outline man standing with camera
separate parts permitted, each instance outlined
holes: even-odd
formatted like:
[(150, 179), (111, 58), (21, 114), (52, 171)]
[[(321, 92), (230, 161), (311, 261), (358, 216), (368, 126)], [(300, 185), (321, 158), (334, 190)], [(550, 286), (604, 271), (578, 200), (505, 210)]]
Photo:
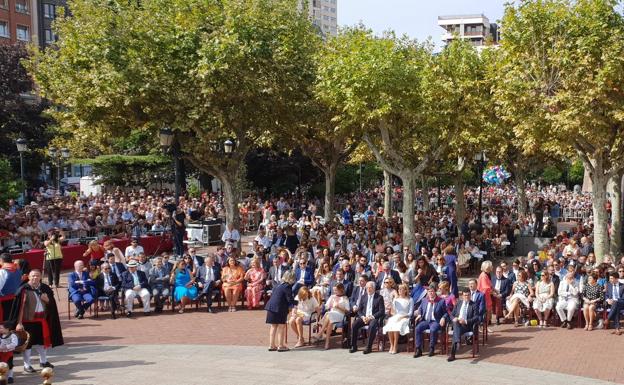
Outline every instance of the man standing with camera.
[(185, 231), (185, 220), (186, 216), (182, 210), (178, 207), (175, 208), (172, 212), (173, 225), (172, 228), (174, 239), (174, 246), (175, 252), (177, 256), (182, 256), (184, 253), (184, 246), (183, 242)]
[(63, 256), (61, 247), (61, 243), (65, 240), (64, 233), (57, 228), (54, 228), (48, 231), (48, 239), (44, 241), (45, 251), (45, 265), (44, 270), (48, 280), (48, 285), (52, 287), (53, 281), (57, 289), (60, 287), (60, 275)]

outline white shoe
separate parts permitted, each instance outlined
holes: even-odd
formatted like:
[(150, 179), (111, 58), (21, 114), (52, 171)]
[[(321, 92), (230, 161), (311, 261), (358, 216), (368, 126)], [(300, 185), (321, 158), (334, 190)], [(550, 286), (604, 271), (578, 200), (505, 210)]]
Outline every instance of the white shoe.
[(604, 324), (602, 319), (600, 319), (596, 327), (594, 328), (597, 329), (602, 329), (604, 328)]

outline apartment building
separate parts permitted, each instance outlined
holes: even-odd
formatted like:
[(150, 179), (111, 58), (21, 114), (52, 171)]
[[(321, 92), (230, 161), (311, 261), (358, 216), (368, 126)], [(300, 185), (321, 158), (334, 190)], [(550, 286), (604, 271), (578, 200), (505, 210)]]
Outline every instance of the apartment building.
[(37, 0), (38, 10), (38, 28), (39, 44), (42, 49), (54, 43), (57, 39), (52, 29), (52, 23), (61, 13), (61, 9), (65, 9), (67, 13), (67, 7), (66, 0)]
[(303, 0), (308, 2), (308, 9), (310, 14), (310, 18), (315, 26), (325, 35), (329, 35), (333, 36), (337, 35), (337, 0)]
[(31, 42), (38, 43), (37, 27), (36, 23), (37, 15), (37, 0), (0, 0), (0, 44), (30, 43)]
[(482, 13), (477, 15), (462, 15), (438, 16), (438, 25), (446, 31), (442, 36), (442, 42), (447, 43), (457, 38), (466, 40), (479, 49), (489, 45), (497, 45), (500, 39), (500, 35), (499, 26), (495, 23), (490, 23), (489, 19)]

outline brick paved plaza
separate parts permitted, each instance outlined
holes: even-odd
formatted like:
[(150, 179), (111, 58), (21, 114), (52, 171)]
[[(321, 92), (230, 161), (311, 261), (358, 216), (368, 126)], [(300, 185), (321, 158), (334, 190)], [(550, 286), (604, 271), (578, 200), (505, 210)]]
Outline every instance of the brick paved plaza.
[[(411, 378), (421, 378), (436, 384), (457, 383), (457, 376), (461, 375), (462, 383), (485, 384), (496, 378), (496, 384), (524, 384), (538, 381), (545, 384), (595, 384), (607, 382), (624, 383), (624, 367), (612, 358), (624, 356), (624, 337), (616, 337), (603, 330), (588, 332), (578, 329), (570, 331), (557, 328), (540, 329), (533, 327), (494, 326), (488, 342), (476, 359), (472, 359), (468, 348), (463, 346), (456, 362), (448, 364), (443, 356), (414, 358), (401, 346), (401, 354), (391, 357), (387, 352), (368, 355), (352, 354), (338, 347), (338, 337), (334, 337), (332, 350), (326, 352), (317, 347), (308, 347), (287, 353), (270, 353), (266, 351), (267, 333), (264, 310), (212, 313), (193, 310), (182, 315), (170, 312), (145, 318), (139, 310), (133, 319), (121, 318), (113, 321), (108, 314), (95, 318), (87, 317), (83, 320), (67, 320), (66, 289), (59, 289), (60, 307), (66, 345), (52, 350), (51, 361), (57, 365), (55, 383), (64, 384), (196, 384), (215, 383), (238, 384), (255, 383), (313, 384), (341, 382), (350, 384), (377, 383), (379, 378), (385, 378), (397, 383), (412, 383)], [(41, 384), (39, 376), (22, 374), (21, 359), (16, 359), (16, 380), (22, 384)], [(291, 347), (296, 339), (291, 333), (289, 339)]]

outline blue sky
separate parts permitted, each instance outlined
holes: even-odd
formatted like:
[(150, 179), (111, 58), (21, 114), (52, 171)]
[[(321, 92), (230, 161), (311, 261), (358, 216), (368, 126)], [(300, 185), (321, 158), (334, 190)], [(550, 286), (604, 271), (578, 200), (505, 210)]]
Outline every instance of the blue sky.
[(440, 46), (440, 37), (443, 31), (437, 24), (437, 17), (444, 15), (469, 14), (485, 14), (491, 22), (495, 22), (502, 17), (505, 0), (338, 0), (338, 26), (352, 25), (362, 22), (377, 34), (390, 29), (395, 31), (398, 35), (406, 34), (411, 37), (419, 40), (423, 40), (431, 36), (438, 47)]

